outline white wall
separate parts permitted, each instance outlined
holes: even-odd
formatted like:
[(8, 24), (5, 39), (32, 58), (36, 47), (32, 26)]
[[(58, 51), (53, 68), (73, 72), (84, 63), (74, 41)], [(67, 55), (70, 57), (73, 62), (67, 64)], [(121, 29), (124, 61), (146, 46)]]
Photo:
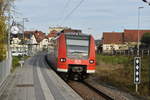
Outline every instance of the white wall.
[(102, 46), (104, 53), (106, 51), (119, 50), (127, 50), (128, 48), (128, 46), (124, 44), (103, 44)]

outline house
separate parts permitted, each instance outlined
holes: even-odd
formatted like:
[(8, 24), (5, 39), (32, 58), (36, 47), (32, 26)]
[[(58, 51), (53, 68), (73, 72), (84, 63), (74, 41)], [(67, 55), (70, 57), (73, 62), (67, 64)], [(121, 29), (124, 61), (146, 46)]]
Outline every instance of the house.
[(52, 30), (46, 37), (47, 37), (49, 41), (54, 37), (58, 36), (57, 35), (57, 31), (56, 30)]
[(35, 31), (25, 31), (24, 34), (24, 38), (26, 42), (25, 42), (28, 46), (28, 55), (32, 55), (37, 52), (38, 52), (39, 46), (34, 34)]
[(144, 33), (149, 32), (150, 32), (150, 30), (138, 30), (140, 31), (136, 30), (131, 30), (125, 29), (124, 32), (105, 32), (103, 33), (102, 42), (102, 48), (103, 52), (110, 52), (114, 50), (128, 50), (130, 48), (135, 48), (137, 46), (138, 40), (138, 31), (139, 33), (139, 40), (141, 40), (141, 39), (144, 34)]
[(138, 40), (138, 31), (139, 33), (139, 40), (141, 40), (141, 39), (144, 34), (145, 33), (150, 32), (150, 30), (138, 30), (140, 31), (136, 30), (131, 30), (125, 29), (124, 32), (124, 43), (128, 45), (129, 48), (135, 48), (133, 47), (137, 46)]
[(31, 54), (32, 53), (40, 51), (47, 48), (48, 44), (48, 39), (45, 34), (46, 33), (41, 32), (43, 31), (39, 31), (35, 30), (37, 31), (26, 31), (25, 34), (25, 38), (26, 36), (25, 41), (27, 39), (28, 42), (27, 42), (30, 49)]
[(39, 41), (41, 50), (46, 50), (48, 48), (48, 44), (49, 42), (48, 38), (44, 37), (46, 38), (43, 38), (40, 42)]
[(10, 46), (12, 53), (13, 56), (26, 55), (27, 55), (28, 48), (26, 44), (24, 44), (23, 37), (23, 35), (21, 34), (14, 34), (16, 35), (12, 34), (11, 33)]
[(62, 33), (67, 34), (74, 34), (78, 35), (82, 33), (82, 32), (83, 31), (69, 28), (61, 28), (60, 30), (56, 30), (54, 27), (54, 30), (49, 31), (51, 32), (45, 37), (47, 37), (49, 42), (48, 45), (50, 48), (53, 44), (53, 39), (56, 39), (54, 38)]
[(144, 34), (145, 33), (150, 32), (150, 30), (138, 30), (140, 31), (136, 30), (131, 30), (125, 29), (124, 32), (124, 38), (125, 42), (138, 42), (138, 31), (139, 33), (139, 37), (140, 41), (141, 39)]
[(41, 31), (37, 31), (37, 29), (34, 33), (36, 39), (38, 44), (39, 44), (39, 50), (43, 50), (45, 48), (46, 50), (48, 43), (48, 37), (47, 39), (46, 34)]
[(103, 33), (102, 42), (102, 48), (103, 52), (111, 52), (115, 50), (123, 50), (127, 49), (126, 45), (124, 43), (124, 34), (120, 32), (105, 32)]

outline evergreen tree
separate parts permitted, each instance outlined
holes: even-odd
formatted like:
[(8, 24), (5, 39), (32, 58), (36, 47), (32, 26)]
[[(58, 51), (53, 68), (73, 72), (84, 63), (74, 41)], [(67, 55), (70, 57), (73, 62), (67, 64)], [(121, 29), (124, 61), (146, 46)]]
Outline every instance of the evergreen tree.
[(147, 45), (145, 46), (150, 47), (150, 32), (148, 32), (144, 34), (141, 39), (142, 44)]

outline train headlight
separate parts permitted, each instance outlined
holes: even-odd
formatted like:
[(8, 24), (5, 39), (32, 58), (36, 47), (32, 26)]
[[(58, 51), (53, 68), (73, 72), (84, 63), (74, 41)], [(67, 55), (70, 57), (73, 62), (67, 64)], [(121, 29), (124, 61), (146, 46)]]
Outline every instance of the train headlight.
[(89, 60), (89, 63), (92, 64), (94, 63), (94, 60)]
[(60, 58), (60, 62), (66, 62), (66, 58)]

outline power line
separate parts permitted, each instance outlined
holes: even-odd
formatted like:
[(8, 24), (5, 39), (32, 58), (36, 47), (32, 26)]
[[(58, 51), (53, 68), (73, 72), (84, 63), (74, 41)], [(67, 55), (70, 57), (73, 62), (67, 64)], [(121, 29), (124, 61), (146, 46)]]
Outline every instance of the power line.
[(66, 11), (71, 1), (72, 0), (67, 0), (67, 1), (64, 5), (64, 6), (59, 14), (62, 14), (60, 16), (60, 20), (57, 21), (60, 21), (60, 22), (57, 23), (61, 23), (61, 21), (62, 19), (63, 21), (63, 17), (61, 17), (65, 15), (65, 11)]
[(73, 8), (71, 12), (66, 16), (64, 18), (61, 24), (61, 26), (63, 22), (64, 23), (76, 10), (77, 9), (78, 9), (85, 0), (81, 0), (75, 7), (76, 8)]
[(63, 11), (62, 15), (64, 15), (65, 11), (69, 5), (71, 1), (72, 0), (67, 0), (67, 2), (66, 2), (64, 7), (62, 11)]
[(150, 5), (150, 2), (146, 0), (141, 0), (144, 2)]

